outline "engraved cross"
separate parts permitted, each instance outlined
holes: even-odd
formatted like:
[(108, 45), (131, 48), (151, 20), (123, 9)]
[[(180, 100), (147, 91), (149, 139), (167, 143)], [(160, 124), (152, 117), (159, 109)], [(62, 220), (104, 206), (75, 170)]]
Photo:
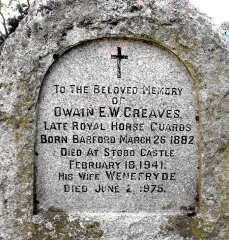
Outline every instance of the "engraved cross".
[(121, 78), (121, 60), (124, 59), (128, 59), (128, 56), (124, 55), (121, 55), (121, 47), (117, 47), (118, 53), (118, 55), (111, 55), (111, 59), (117, 59), (117, 78)]

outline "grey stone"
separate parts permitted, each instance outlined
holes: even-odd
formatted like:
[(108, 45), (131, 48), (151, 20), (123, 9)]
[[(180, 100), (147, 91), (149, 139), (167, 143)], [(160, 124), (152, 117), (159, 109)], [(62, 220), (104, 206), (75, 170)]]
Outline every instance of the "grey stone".
[[(228, 122), (229, 118), (227, 105), (228, 99), (229, 61), (228, 46), (220, 32), (211, 22), (209, 18), (194, 8), (189, 7), (190, 2), (185, 0), (151, 1), (104, 1), (73, 1), (64, 0), (60, 1), (38, 1), (32, 6), (28, 16), (23, 19), (16, 30), (3, 44), (0, 57), (0, 121), (1, 126), (0, 163), (0, 238), (5, 239), (81, 239), (145, 239), (228, 239), (228, 198), (228, 163), (229, 147)], [(193, 84), (195, 95), (183, 99), (198, 108), (198, 130), (193, 129), (197, 137), (194, 148), (188, 148), (187, 151), (194, 151), (198, 143), (198, 169), (192, 181), (195, 186), (188, 188), (199, 191), (195, 199), (195, 208), (189, 208), (185, 205), (178, 211), (178, 205), (169, 212), (159, 207), (159, 213), (153, 211), (137, 212), (134, 207), (125, 213), (115, 212), (113, 207), (107, 212), (91, 213), (87, 207), (81, 212), (76, 208), (71, 211), (65, 205), (55, 209), (54, 197), (47, 198), (49, 193), (40, 191), (48, 180), (37, 179), (35, 185), (35, 174), (43, 174), (47, 169), (40, 165), (39, 155), (35, 157), (35, 139), (40, 133), (38, 129), (44, 116), (39, 120), (36, 114), (41, 105), (42, 84), (49, 84), (54, 69), (66, 58), (81, 48), (85, 48), (87, 52), (93, 44), (103, 44), (107, 39), (107, 44), (118, 39), (146, 46), (150, 49), (164, 48), (165, 53), (164, 57), (170, 59), (188, 72), (186, 77), (177, 80), (186, 82), (189, 95)], [(116, 60), (109, 59), (113, 74), (117, 69)], [(192, 191), (183, 195), (181, 199), (173, 197), (181, 202), (190, 194), (192, 200), (194, 195)], [(121, 66), (129, 68), (129, 60), (124, 59)], [(161, 197), (162, 205), (171, 201)], [(185, 117), (193, 119), (194, 113)], [(196, 164), (197, 159), (193, 155), (193, 163)], [(127, 54), (123, 49), (123, 54), (131, 56), (132, 52)], [(178, 101), (170, 104), (182, 104)], [(108, 65), (103, 64), (104, 70)], [(85, 81), (90, 82), (89, 76)], [(97, 66), (91, 70), (96, 71)], [(124, 81), (128, 81), (127, 75)], [(135, 103), (136, 99), (130, 100)], [(58, 198), (63, 202), (63, 198)]]
[[(47, 210), (52, 206), (72, 212), (118, 212), (177, 213), (182, 212), (182, 207), (187, 209), (196, 205), (198, 170), (198, 134), (196, 118), (197, 114), (196, 98), (192, 81), (186, 70), (174, 56), (159, 48), (143, 42), (112, 40), (94, 42), (80, 46), (61, 57), (52, 67), (44, 80), (38, 103), (37, 120), (36, 151), (36, 179), (37, 201)], [(120, 48), (120, 53), (128, 59), (121, 59), (120, 68), (117, 68), (117, 58), (110, 56), (117, 56), (117, 48)]]

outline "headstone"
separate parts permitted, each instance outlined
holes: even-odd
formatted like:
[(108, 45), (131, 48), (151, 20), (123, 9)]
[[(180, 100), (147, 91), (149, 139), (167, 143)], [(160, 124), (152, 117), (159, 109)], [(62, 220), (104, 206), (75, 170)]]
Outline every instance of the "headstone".
[(175, 56), (153, 45), (141, 42), (117, 40), (92, 42), (78, 47), (67, 53), (54, 64), (45, 78), (39, 98), (37, 117), (36, 152), (36, 179), (37, 199), (45, 210), (53, 206), (69, 211), (88, 212), (149, 212), (153, 213), (164, 212), (176, 213), (182, 211), (182, 206), (195, 208), (196, 204), (198, 169), (198, 128), (196, 118), (197, 114), (196, 97), (192, 81), (186, 70)]
[(228, 199), (229, 139), (229, 53), (225, 35), (211, 23), (210, 19), (185, 0), (127, 0), (90, 0), (84, 1), (57, 0), (53, 1), (34, 1), (28, 14), (23, 18), (15, 32), (11, 34), (1, 46), (0, 57), (0, 240), (78, 239), (87, 240), (167, 240), (228, 239), (229, 203)]

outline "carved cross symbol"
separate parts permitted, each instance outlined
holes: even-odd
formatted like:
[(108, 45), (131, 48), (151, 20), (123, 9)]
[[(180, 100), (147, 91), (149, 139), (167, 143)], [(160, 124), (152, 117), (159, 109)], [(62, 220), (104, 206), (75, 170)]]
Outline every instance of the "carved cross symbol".
[(111, 55), (111, 59), (117, 59), (117, 78), (121, 78), (121, 60), (124, 59), (128, 59), (128, 56), (124, 55), (121, 55), (121, 47), (117, 47), (118, 53), (118, 55)]

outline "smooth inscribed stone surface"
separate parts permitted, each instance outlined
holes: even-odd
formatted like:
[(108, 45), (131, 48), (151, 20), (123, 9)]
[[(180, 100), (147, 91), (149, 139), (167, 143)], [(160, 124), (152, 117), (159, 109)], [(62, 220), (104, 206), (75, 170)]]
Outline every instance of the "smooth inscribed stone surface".
[(44, 80), (41, 92), (37, 111), (36, 158), (36, 199), (46, 209), (52, 206), (68, 211), (83, 212), (135, 212), (158, 213), (179, 213), (183, 207), (189, 207), (195, 205), (195, 198), (197, 193), (198, 171), (198, 127), (196, 121), (197, 110), (194, 90), (191, 79), (183, 65), (171, 54), (155, 46), (140, 42), (120, 40), (105, 40), (88, 43), (73, 49), (55, 62)]

